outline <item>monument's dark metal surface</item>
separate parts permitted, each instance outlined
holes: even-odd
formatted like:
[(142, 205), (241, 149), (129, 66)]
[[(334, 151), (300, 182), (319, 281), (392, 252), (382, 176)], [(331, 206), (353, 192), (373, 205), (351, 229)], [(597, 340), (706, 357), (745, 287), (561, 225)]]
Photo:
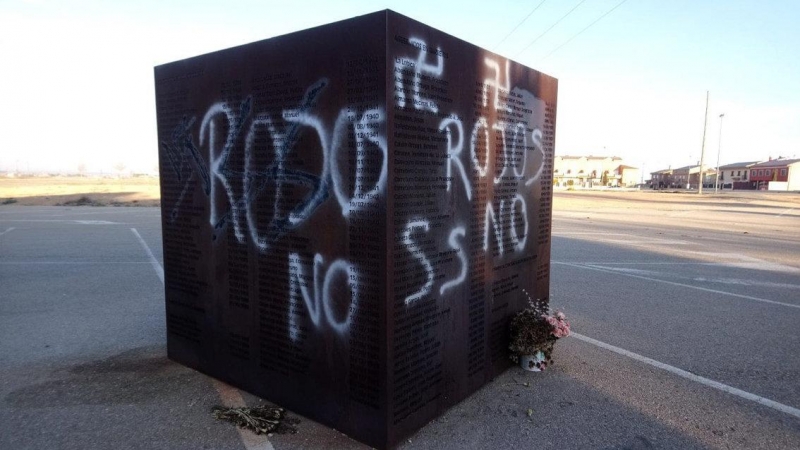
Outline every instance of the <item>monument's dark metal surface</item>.
[(512, 314), (524, 307), (527, 297), (548, 297), (552, 170), (557, 84), (556, 80), (388, 10), (357, 18), (156, 67), (155, 72), (161, 171), (168, 351), (172, 359), (334, 427), (374, 447), (390, 447), (506, 369), (507, 326)]

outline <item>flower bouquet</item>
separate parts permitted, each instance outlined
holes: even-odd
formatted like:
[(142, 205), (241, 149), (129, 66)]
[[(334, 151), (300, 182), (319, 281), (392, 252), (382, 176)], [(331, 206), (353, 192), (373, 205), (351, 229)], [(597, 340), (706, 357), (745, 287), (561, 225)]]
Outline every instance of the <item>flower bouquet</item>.
[(533, 300), (528, 296), (528, 307), (516, 315), (512, 320), (510, 328), (510, 342), (509, 349), (511, 353), (511, 359), (521, 365), (523, 369), (537, 372), (545, 370), (546, 366), (552, 363), (552, 355), (554, 343), (559, 339), (570, 335), (570, 326), (563, 312), (558, 311), (551, 314), (548, 304), (542, 300)]

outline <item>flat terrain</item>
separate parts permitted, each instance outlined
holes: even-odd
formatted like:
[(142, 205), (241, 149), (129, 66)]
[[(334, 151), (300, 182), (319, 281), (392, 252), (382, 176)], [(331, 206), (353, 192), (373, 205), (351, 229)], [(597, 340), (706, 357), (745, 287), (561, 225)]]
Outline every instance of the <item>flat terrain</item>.
[[(576, 334), (556, 344), (556, 364), (540, 375), (511, 369), (411, 437), (401, 448), (586, 448), (595, 449), (698, 448), (800, 448), (800, 195), (756, 192), (704, 195), (651, 192), (557, 192), (554, 202), (551, 303), (567, 312)], [(59, 449), (109, 448), (242, 449), (365, 448), (342, 434), (303, 418), (297, 435), (255, 436), (214, 420), (208, 411), (215, 404), (260, 404), (261, 400), (166, 360), (159, 209), (153, 208), (69, 207), (22, 207), (11, 203), (0, 209), (0, 449)]]
[(158, 177), (127, 177), (123, 178), (81, 177), (54, 177), (32, 177), (0, 178), (0, 204), (13, 204), (27, 206), (159, 206), (160, 191)]

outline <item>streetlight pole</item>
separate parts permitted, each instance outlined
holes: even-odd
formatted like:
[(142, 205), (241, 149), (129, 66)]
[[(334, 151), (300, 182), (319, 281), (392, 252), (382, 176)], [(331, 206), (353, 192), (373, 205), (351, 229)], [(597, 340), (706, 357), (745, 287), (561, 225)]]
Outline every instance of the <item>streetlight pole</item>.
[(718, 154), (716, 171), (715, 186), (715, 195), (718, 190), (719, 172), (719, 168), (721, 149), (721, 142), (723, 118), (726, 114), (722, 113), (719, 115), (720, 121), (719, 133), (718, 146)]
[[(704, 153), (706, 132), (707, 124), (708, 114), (709, 92), (707, 90), (705, 113), (704, 120), (703, 139), (701, 149), (701, 155), (699, 165), (698, 195), (702, 195), (703, 181), (703, 175)], [(691, 177), (691, 171), (690, 169), (688, 176), (690, 181)]]
[(641, 167), (641, 178), (639, 190), (641, 190), (644, 184), (645, 165), (645, 163), (643, 160)]

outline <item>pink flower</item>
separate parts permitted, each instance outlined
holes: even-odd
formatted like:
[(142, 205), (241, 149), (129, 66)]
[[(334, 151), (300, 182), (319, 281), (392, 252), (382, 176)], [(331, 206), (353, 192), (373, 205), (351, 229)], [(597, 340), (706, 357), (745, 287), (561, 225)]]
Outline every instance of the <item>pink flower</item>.
[(564, 320), (560, 320), (553, 317), (547, 320), (553, 329), (551, 333), (554, 337), (559, 338), (569, 336), (570, 332), (570, 328), (569, 323)]

